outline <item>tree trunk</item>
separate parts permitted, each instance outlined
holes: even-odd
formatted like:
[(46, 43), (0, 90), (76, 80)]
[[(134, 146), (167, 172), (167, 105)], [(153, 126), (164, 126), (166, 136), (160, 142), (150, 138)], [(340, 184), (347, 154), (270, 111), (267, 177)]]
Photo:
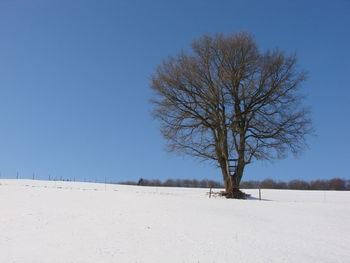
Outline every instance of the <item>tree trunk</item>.
[(234, 187), (239, 188), (240, 183), (242, 178), (245, 166), (245, 164), (244, 160), (240, 159), (239, 159), (237, 163), (237, 165), (234, 176), (233, 176), (234, 178), (233, 179)]
[(221, 161), (220, 162), (220, 166), (222, 173), (225, 186), (225, 192), (222, 194), (227, 198), (242, 199), (246, 199), (246, 194), (239, 190), (239, 184), (243, 174), (244, 166), (242, 167), (238, 167), (237, 165), (236, 172), (232, 175), (230, 174), (228, 162), (229, 161), (223, 160)]
[(241, 191), (240, 191), (239, 187), (243, 174), (245, 166), (246, 165), (244, 153), (245, 153), (245, 135), (243, 131), (240, 135), (240, 141), (239, 145), (238, 154), (237, 166), (236, 166), (234, 174), (232, 176), (229, 172), (229, 177), (231, 178), (230, 183), (231, 181), (230, 191), (226, 193), (228, 194), (226, 196), (227, 198), (246, 199), (247, 195)]
[(220, 162), (220, 166), (223, 178), (225, 188), (225, 192), (231, 192), (233, 188), (232, 176), (231, 178), (228, 165), (228, 162), (225, 160), (221, 160)]

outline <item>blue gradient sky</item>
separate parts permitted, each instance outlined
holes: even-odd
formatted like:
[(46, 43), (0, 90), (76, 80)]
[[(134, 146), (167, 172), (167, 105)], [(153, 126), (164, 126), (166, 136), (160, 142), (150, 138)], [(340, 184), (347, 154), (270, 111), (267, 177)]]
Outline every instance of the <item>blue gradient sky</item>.
[(228, 33), (243, 30), (253, 33), (262, 50), (277, 47), (291, 53), (296, 52), (299, 59), (299, 65), (309, 72), (310, 78), (303, 87), (308, 97), (307, 104), (312, 107), (314, 124), (318, 136), (309, 139), (310, 149), (297, 159), (291, 157), (274, 163), (262, 162), (249, 165), (244, 180), (271, 178), (284, 180), (325, 178), (336, 177), (349, 178), (348, 162), (350, 162), (349, 143), (350, 126), (349, 122), (350, 106), (350, 1), (344, 0), (326, 1), (285, 1), (273, 0), (210, 1), (206, 0), (190, 1), (167, 1), (47, 0), (0, 0), (0, 169), (2, 177), (14, 178), (18, 170), (21, 177), (31, 177), (34, 171), (37, 178), (60, 177), (103, 181), (105, 177), (110, 181), (136, 180), (141, 177), (150, 179), (189, 178), (221, 180), (220, 172), (209, 164), (201, 163), (190, 157), (180, 157), (164, 152), (165, 143), (158, 130), (158, 124), (150, 116), (151, 106), (148, 101), (152, 94), (149, 88), (150, 76), (158, 64), (167, 56), (176, 54), (182, 49), (188, 49), (192, 40), (205, 33), (214, 34), (218, 32)]

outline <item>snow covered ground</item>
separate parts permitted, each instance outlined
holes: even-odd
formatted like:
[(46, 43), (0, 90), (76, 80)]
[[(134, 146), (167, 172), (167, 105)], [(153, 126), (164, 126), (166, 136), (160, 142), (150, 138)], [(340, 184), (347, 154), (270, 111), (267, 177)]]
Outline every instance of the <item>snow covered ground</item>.
[[(221, 198), (207, 198), (208, 189), (194, 189), (145, 187), (73, 182), (63, 182), (1, 179), (0, 184), (0, 263), (25, 262), (38, 263), (75, 262), (79, 263), (132, 262), (283, 262), (350, 262), (350, 192), (315, 191), (262, 190), (263, 201), (255, 200), (228, 200)], [(246, 190), (254, 197), (258, 196), (258, 190)]]

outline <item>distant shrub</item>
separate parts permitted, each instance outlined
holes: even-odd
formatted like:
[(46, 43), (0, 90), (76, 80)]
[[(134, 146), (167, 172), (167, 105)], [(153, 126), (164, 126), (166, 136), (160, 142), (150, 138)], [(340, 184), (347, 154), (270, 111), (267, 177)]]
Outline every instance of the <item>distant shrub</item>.
[(209, 185), (208, 180), (201, 180), (199, 183), (199, 187), (202, 188), (209, 188)]
[(289, 189), (298, 190), (309, 190), (310, 188), (310, 186), (308, 182), (300, 180), (293, 180), (288, 183), (288, 187)]
[(315, 180), (310, 182), (310, 189), (313, 190), (325, 190), (329, 189), (329, 185), (328, 181), (324, 180)]
[(277, 184), (276, 182), (275, 189), (288, 189), (288, 184), (287, 183), (283, 181), (279, 181)]
[(241, 181), (240, 187), (243, 189), (255, 189), (259, 188), (259, 186), (260, 182), (258, 181), (243, 181), (242, 183)]
[(175, 187), (176, 186), (176, 182), (174, 180), (170, 179), (166, 180), (163, 184), (163, 186), (171, 187)]
[(209, 187), (214, 188), (222, 188), (223, 186), (221, 183), (211, 180), (209, 181), (208, 182)]
[(276, 189), (276, 183), (273, 179), (269, 178), (266, 179), (261, 182), (260, 183), (260, 188), (269, 189)]
[(135, 185), (138, 183), (134, 181), (125, 181), (123, 182), (119, 182), (119, 184), (128, 185)]
[(330, 180), (329, 181), (329, 189), (332, 190), (346, 190), (346, 184), (345, 180), (338, 178), (334, 178)]

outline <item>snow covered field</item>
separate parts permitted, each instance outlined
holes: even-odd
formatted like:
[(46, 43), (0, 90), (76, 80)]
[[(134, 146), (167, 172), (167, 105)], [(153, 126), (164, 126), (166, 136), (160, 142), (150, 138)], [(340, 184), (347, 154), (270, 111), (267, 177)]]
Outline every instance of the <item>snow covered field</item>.
[[(131, 262), (285, 262), (350, 262), (350, 192), (270, 190), (262, 190), (262, 196), (265, 201), (253, 200), (228, 200), (220, 198), (208, 198), (206, 189), (160, 188), (88, 183), (21, 180), (11, 180), (1, 179), (0, 184), (0, 263), (25, 262), (37, 263), (74, 262), (80, 263)], [(257, 190), (246, 190), (254, 197), (258, 196)]]

